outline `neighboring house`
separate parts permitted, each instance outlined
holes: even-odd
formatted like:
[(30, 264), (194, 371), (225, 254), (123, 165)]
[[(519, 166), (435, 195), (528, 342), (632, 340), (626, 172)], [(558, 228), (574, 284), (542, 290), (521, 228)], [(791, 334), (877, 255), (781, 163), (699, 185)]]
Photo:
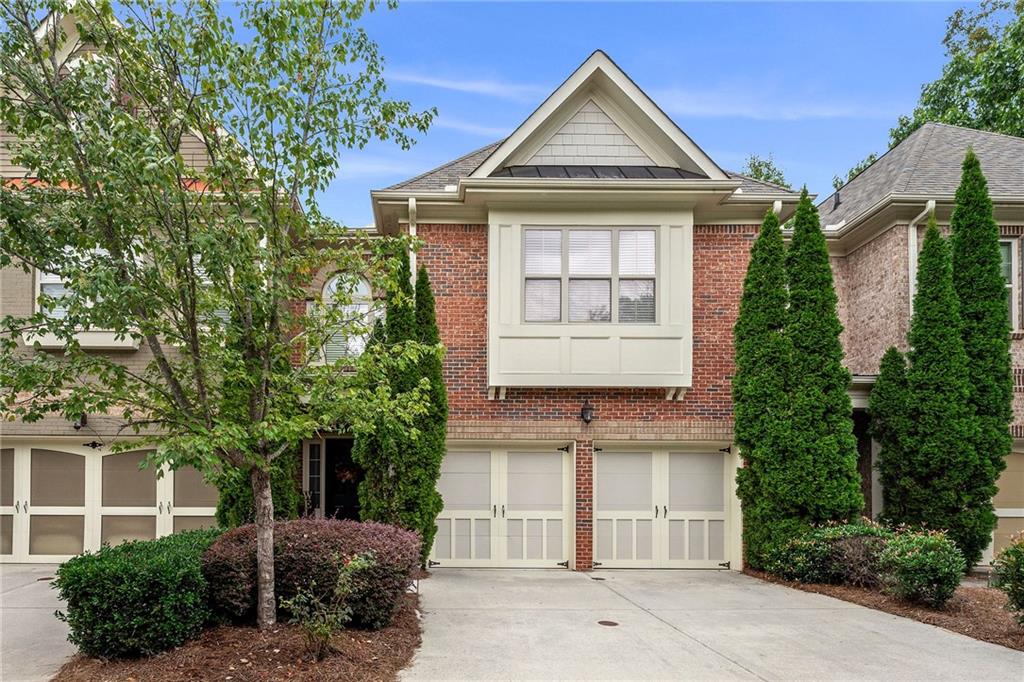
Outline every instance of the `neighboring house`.
[[(766, 210), (790, 217), (799, 194), (723, 170), (602, 52), (595, 52), (510, 137), (371, 196), (377, 230), (386, 235), (408, 230), (424, 242), (414, 264), (427, 266), (434, 286), (449, 395), (449, 448), (439, 486), (446, 501), (431, 559), (443, 566), (740, 568), (740, 510), (733, 483), (740, 458), (732, 447), (730, 380), (734, 370), (732, 336), (749, 251)], [(889, 344), (904, 345), (918, 228), (907, 229), (933, 198), (940, 222), (946, 220), (967, 143), (979, 153), (1008, 238), (1009, 288), (1016, 327), (1020, 326), (1019, 245), (1015, 239), (1024, 229), (1024, 141), (945, 126), (926, 126), (865, 171), (821, 206), (832, 252), (849, 366), (855, 377), (852, 389), (867, 512), (878, 513), (880, 494), (872, 479), (873, 450), (863, 409), (882, 353)], [(215, 495), (191, 472), (157, 480), (135, 468), (139, 455), (119, 455), (81, 445), (114, 433), (114, 421), (92, 414), (80, 430), (59, 418), (3, 425), (0, 459), (0, 560), (49, 561), (120, 538), (147, 537), (210, 521)], [(341, 433), (302, 443), (303, 487), (318, 514), (355, 516), (359, 469), (351, 463), (351, 441)], [(997, 502), (1002, 514), (997, 540), (1024, 516), (1023, 454), (1014, 454)], [(2, 313), (31, 310), (39, 287), (60, 284), (7, 268), (1, 272)], [(360, 351), (360, 341), (338, 338), (325, 349), (325, 361)], [(118, 353), (126, 363), (146, 364), (145, 349), (98, 346), (97, 352)], [(21, 177), (1, 156), (0, 174)], [(315, 283), (329, 297), (332, 283), (325, 275)], [(1024, 377), (1024, 354), (1015, 341), (1014, 354)], [(1024, 439), (1023, 414), (1014, 434)]]
[[(863, 407), (885, 349), (894, 345), (906, 351), (916, 276), (917, 255), (922, 243), (928, 215), (933, 212), (940, 227), (947, 231), (961, 172), (961, 164), (969, 147), (979, 156), (1000, 229), (1004, 272), (1012, 330), (1011, 353), (1013, 362), (1014, 396), (1013, 450), (998, 484), (1000, 490), (994, 499), (999, 523), (994, 535), (994, 549), (1003, 547), (1012, 533), (1024, 530), (1024, 323), (1021, 293), (1021, 238), (1024, 234), (1024, 139), (937, 123), (927, 123), (818, 205), (828, 239), (837, 289), (847, 367), (854, 373), (855, 407)], [(881, 491), (864, 466), (861, 471), (873, 514), (881, 509)], [(873, 449), (861, 430), (861, 453)], [(866, 420), (855, 413), (856, 425), (866, 424)]]

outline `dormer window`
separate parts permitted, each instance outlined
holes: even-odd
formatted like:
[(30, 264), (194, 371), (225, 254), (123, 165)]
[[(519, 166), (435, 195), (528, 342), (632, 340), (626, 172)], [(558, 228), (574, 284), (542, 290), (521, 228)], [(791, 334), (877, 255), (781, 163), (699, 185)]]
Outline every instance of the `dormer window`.
[(530, 323), (606, 323), (613, 322), (639, 324), (656, 322), (656, 233), (654, 229), (616, 228), (524, 228), (524, 321)]

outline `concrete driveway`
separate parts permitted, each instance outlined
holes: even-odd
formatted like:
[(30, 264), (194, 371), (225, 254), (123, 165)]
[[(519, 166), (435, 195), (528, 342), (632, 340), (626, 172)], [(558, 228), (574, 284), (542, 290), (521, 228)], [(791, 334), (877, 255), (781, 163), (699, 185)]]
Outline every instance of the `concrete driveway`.
[(55, 575), (56, 565), (0, 564), (0, 679), (4, 682), (33, 682), (50, 679), (69, 657), (75, 653), (75, 649), (67, 640), (67, 626), (52, 615), (61, 605), (48, 579)]
[(590, 574), (543, 570), (478, 570), (439, 569), (420, 583), (423, 614), (423, 644), (401, 680), (613, 679), (632, 680), (675, 679), (849, 680), (866, 679), (907, 680), (1024, 680), (1024, 653), (976, 640), (938, 628), (826, 597), (768, 584), (734, 572), (692, 571), (601, 571)]

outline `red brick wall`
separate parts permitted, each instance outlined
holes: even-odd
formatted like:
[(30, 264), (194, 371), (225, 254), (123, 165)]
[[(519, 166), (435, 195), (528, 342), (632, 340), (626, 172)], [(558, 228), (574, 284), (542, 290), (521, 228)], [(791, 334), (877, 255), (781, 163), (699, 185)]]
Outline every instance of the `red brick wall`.
[(487, 400), (487, 225), (424, 225), (420, 224), (417, 233), (424, 242), (417, 261), (428, 268), (434, 289), (441, 337), (446, 346), (445, 377), (449, 392), (450, 421), (500, 420), (567, 420), (576, 419), (584, 397), (593, 402), (600, 420), (661, 421), (683, 419), (731, 421), (730, 380), (733, 371), (731, 330), (735, 319), (750, 247), (758, 226), (696, 226), (694, 232), (693, 385), (681, 402), (665, 401), (663, 389), (620, 389), (508, 388), (505, 401)]
[(577, 440), (575, 450), (575, 570), (588, 571), (592, 569), (594, 552), (593, 541), (593, 440)]

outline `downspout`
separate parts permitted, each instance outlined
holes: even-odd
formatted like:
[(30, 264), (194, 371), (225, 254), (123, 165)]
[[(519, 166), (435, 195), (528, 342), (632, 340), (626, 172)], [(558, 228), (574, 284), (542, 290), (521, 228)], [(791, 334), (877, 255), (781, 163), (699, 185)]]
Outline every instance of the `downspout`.
[(918, 241), (917, 226), (919, 222), (929, 215), (933, 215), (936, 204), (935, 200), (928, 200), (922, 212), (912, 219), (908, 226), (908, 274), (909, 308), (911, 316), (913, 315), (914, 298), (916, 294), (916, 283), (918, 252)]
[[(409, 219), (408, 226), (409, 236), (414, 239), (417, 234), (417, 209), (416, 200), (413, 196), (408, 199), (408, 215)], [(412, 280), (415, 285), (417, 271), (416, 260), (417, 255), (415, 248), (410, 247), (409, 254), (409, 260)]]

